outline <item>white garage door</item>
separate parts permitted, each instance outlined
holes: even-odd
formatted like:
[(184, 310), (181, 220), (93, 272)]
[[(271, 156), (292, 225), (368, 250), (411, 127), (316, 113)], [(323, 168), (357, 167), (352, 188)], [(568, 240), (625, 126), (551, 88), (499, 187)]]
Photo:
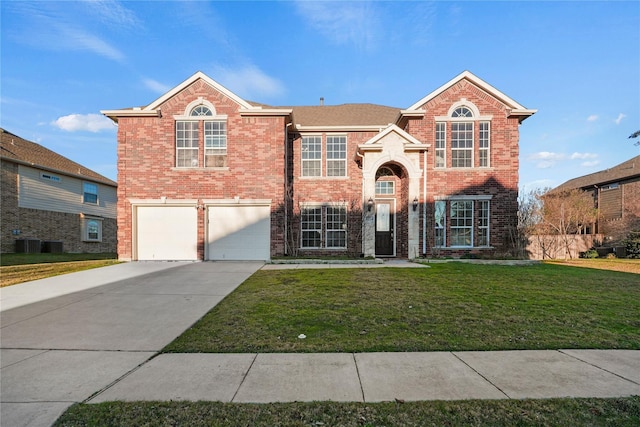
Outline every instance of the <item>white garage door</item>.
[(209, 206), (208, 211), (208, 248), (207, 255), (209, 260), (270, 260), (270, 206), (266, 205), (256, 206), (236, 206)]
[(197, 210), (192, 206), (151, 206), (149, 207), (137, 207), (137, 234), (137, 260), (197, 260)]

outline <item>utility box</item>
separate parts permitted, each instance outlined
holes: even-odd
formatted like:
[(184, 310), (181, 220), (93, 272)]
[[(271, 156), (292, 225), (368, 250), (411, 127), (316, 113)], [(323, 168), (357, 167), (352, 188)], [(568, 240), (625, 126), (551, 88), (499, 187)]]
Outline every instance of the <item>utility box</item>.
[(16, 253), (40, 253), (42, 248), (42, 244), (40, 239), (32, 239), (27, 238), (23, 239), (15, 239), (16, 245)]
[(42, 248), (42, 252), (49, 253), (62, 253), (63, 251), (63, 241), (59, 240), (51, 240), (47, 241), (44, 241), (43, 244)]

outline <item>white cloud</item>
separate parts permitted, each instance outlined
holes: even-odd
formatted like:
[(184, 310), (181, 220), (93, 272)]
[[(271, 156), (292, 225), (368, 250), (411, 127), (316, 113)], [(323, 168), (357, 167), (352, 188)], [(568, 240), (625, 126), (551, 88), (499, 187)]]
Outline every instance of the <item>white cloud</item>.
[(599, 119), (598, 115), (592, 114), (594, 115), (590, 115), (587, 119), (587, 121), (592, 122), (593, 122)]
[(586, 167), (591, 167), (599, 164), (600, 162), (599, 160), (595, 160), (593, 161), (588, 161), (581, 163), (581, 166)]
[(119, 62), (124, 62), (125, 56), (122, 52), (100, 38), (80, 29), (68, 28), (60, 28), (60, 31), (64, 39), (62, 42), (68, 48), (74, 50), (86, 50)]
[(278, 80), (265, 74), (263, 71), (252, 65), (237, 69), (233, 69), (222, 67), (215, 67), (215, 71), (212, 75), (216, 76), (216, 80), (233, 92), (244, 98), (257, 96), (270, 97), (276, 97), (282, 95), (285, 91), (284, 85)]
[(544, 151), (542, 152), (534, 153), (530, 155), (529, 155), (528, 159), (533, 160), (561, 160), (565, 158), (565, 155), (560, 153), (548, 152)]
[(594, 159), (598, 157), (598, 155), (593, 153), (581, 153), (575, 152), (569, 157), (571, 160), (580, 159)]
[(153, 91), (158, 93), (163, 94), (167, 92), (171, 89), (171, 87), (167, 85), (165, 85), (155, 80), (147, 78), (143, 79), (143, 84), (148, 88)]
[(121, 27), (136, 28), (141, 26), (139, 19), (136, 16), (133, 11), (123, 6), (120, 2), (113, 0), (93, 0), (86, 3), (90, 12), (99, 17), (103, 21), (108, 24), (114, 24)]
[(295, 4), (298, 12), (307, 20), (309, 24), (323, 35), (335, 43), (340, 44), (353, 44), (362, 49), (369, 50), (374, 47), (379, 18), (372, 3), (366, 1), (350, 2), (321, 2), (297, 1)]
[(526, 159), (536, 163), (536, 168), (543, 169), (551, 168), (559, 162), (575, 160), (589, 160), (581, 164), (584, 166), (591, 166), (600, 162), (597, 160), (598, 154), (585, 152), (583, 153), (575, 152), (569, 155), (562, 153), (543, 151), (531, 154)]
[(622, 113), (621, 112), (615, 120), (616, 125), (620, 125), (623, 119), (627, 117), (625, 114)]
[(104, 116), (99, 114), (88, 114), (84, 115), (80, 114), (70, 114), (72, 115), (62, 116), (51, 123), (52, 125), (68, 132), (87, 131), (96, 133), (105, 130), (115, 129), (114, 123), (111, 120)]

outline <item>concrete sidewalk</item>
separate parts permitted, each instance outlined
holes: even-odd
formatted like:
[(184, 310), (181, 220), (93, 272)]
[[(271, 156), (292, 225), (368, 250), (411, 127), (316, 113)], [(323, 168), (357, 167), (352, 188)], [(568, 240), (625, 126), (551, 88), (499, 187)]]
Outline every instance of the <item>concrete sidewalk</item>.
[[(257, 262), (190, 262), (185, 263), (136, 263), (122, 264), (3, 288), (0, 339), (0, 418), (3, 426), (50, 426), (72, 403), (114, 400), (216, 400), (228, 402), (267, 402), (324, 400), (370, 402), (390, 400), (492, 399), (558, 397), (606, 397), (640, 395), (640, 350), (590, 350), (406, 353), (250, 354), (157, 354), (264, 264)], [(425, 268), (419, 264), (397, 261), (374, 266)], [(322, 268), (365, 267), (359, 264), (341, 265), (321, 264)], [(306, 264), (294, 268), (313, 268), (317, 266)], [(268, 264), (265, 269), (287, 267)]]
[(201, 400), (246, 403), (309, 401), (354, 401), (359, 402), (438, 400), (549, 398), (560, 397), (612, 397), (640, 395), (640, 350), (561, 350), (547, 351), (373, 353), (257, 354), (161, 354), (90, 399), (90, 403), (110, 401)]

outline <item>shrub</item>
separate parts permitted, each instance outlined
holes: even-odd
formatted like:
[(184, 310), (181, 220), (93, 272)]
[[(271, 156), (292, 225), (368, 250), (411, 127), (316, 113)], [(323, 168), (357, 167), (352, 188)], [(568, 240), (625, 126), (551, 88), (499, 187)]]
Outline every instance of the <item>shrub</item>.
[(627, 237), (624, 241), (625, 246), (627, 255), (627, 258), (640, 258), (640, 230), (634, 230), (629, 233)]
[(599, 257), (597, 250), (594, 248), (592, 248), (582, 254), (582, 257), (585, 258), (591, 259), (598, 258), (598, 255)]

